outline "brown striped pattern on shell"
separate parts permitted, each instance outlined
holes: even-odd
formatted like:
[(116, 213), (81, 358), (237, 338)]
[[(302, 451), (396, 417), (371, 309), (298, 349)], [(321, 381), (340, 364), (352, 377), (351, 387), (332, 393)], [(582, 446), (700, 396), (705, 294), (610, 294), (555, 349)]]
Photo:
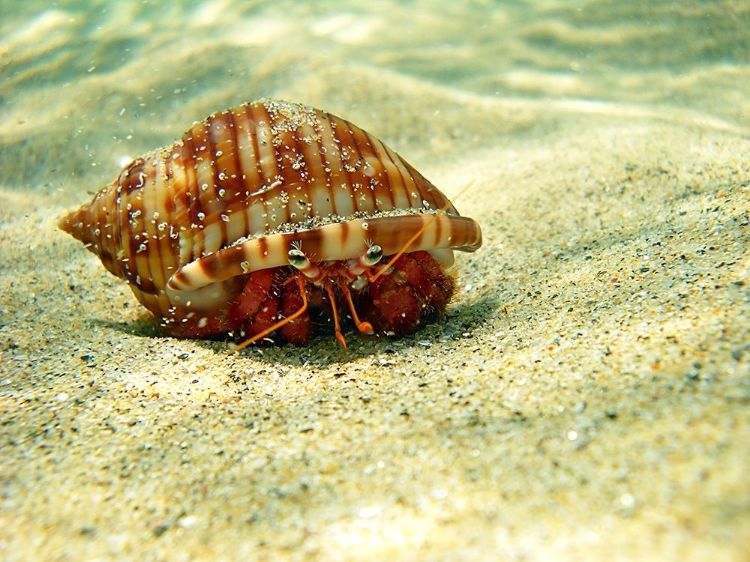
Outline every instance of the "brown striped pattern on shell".
[[(396, 253), (429, 220), (429, 226), (408, 250), (458, 249), (472, 251), (481, 246), (481, 233), (477, 222), (460, 216), (445, 196), (390, 148), (361, 129), (336, 116), (302, 105), (283, 101), (263, 100), (223, 111), (193, 125), (178, 143), (135, 160), (88, 204), (60, 220), (60, 227), (86, 244), (113, 274), (127, 280), (138, 299), (148, 308), (164, 318), (175, 318), (195, 310), (221, 309), (242, 289), (242, 276), (258, 269), (287, 265), (287, 251), (296, 243), (313, 261), (341, 260), (360, 256), (371, 242), (382, 246), (385, 255)], [(434, 216), (442, 208), (446, 214)]]

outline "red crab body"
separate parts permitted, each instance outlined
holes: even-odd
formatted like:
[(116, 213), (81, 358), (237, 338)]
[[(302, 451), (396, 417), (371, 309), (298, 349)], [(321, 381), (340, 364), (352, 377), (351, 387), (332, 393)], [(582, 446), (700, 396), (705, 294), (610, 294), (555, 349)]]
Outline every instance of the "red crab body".
[[(420, 323), (433, 316), (442, 315), (454, 291), (454, 279), (443, 271), (437, 261), (427, 251), (418, 251), (403, 255), (377, 279), (368, 280), (376, 275), (375, 267), (366, 270), (354, 279), (347, 275), (346, 262), (338, 261), (319, 265), (325, 274), (318, 283), (312, 282), (291, 266), (286, 266), (256, 271), (250, 274), (242, 291), (229, 306), (225, 313), (207, 316), (197, 315), (167, 326), (172, 335), (195, 338), (213, 336), (232, 331), (241, 341), (251, 339), (282, 322), (276, 331), (276, 339), (297, 345), (306, 345), (312, 330), (311, 312), (319, 311), (330, 317), (352, 317), (342, 286), (350, 292), (355, 311), (359, 311), (359, 323), (370, 323), (375, 333), (393, 336), (400, 336), (413, 332)], [(282, 321), (300, 310), (303, 305), (299, 279), (304, 288), (309, 306), (300, 316), (286, 323)]]

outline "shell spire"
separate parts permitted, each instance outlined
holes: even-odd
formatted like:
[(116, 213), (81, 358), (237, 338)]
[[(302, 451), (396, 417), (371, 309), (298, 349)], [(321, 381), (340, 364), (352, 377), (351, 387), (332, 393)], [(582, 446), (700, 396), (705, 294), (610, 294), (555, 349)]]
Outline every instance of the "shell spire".
[(58, 221), (58, 227), (83, 243), (86, 248), (99, 257), (107, 269), (113, 274), (121, 278), (125, 278), (123, 263), (121, 261), (121, 254), (117, 249), (120, 243), (119, 236), (116, 240), (113, 235), (120, 232), (111, 211), (115, 209), (115, 203), (113, 194), (117, 186), (113, 183), (100, 191), (91, 202), (83, 205), (77, 210), (67, 214)]
[(87, 248), (91, 248), (91, 234), (90, 229), (86, 225), (91, 223), (91, 215), (88, 204), (82, 206), (76, 211), (68, 213), (59, 220), (57, 226), (62, 230), (66, 232), (84, 244)]

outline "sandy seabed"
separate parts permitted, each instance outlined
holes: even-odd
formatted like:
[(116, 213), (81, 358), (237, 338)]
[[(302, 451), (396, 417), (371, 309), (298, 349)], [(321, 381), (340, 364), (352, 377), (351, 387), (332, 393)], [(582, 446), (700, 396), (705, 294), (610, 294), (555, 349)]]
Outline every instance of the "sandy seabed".
[[(180, 58), (184, 76), (199, 76), (204, 92), (181, 99), (177, 78), (148, 75), (148, 53), (118, 69), (81, 61), (81, 79), (72, 86), (31, 88), (36, 67), (49, 74), (72, 59), (43, 58), (19, 35), (4, 34), (4, 52), (14, 77), (1, 127), (4, 173), (0, 190), (0, 558), (7, 560), (347, 560), (746, 560), (750, 555), (750, 149), (747, 96), (736, 104), (737, 118), (678, 105), (551, 96), (486, 95), (395, 70), (387, 53), (366, 64), (319, 52), (303, 64), (287, 51), (272, 50), (243, 77), (228, 76), (222, 89), (193, 49)], [(400, 340), (346, 334), (350, 348), (343, 350), (324, 329), (304, 348), (281, 346), (224, 355), (227, 343), (166, 338), (121, 281), (107, 274), (95, 257), (55, 227), (56, 220), (117, 174), (117, 155), (134, 155), (178, 138), (194, 119), (261, 95), (297, 100), (337, 113), (386, 141), (451, 197), (473, 182), (455, 203), (461, 212), (480, 221), (486, 239), (480, 251), (457, 256), (459, 291), (443, 320)], [(54, 13), (28, 23), (49, 30), (46, 41), (65, 40), (67, 24)], [(332, 17), (317, 40), (349, 45), (348, 28)], [(563, 87), (550, 75), (515, 76), (544, 88)]]

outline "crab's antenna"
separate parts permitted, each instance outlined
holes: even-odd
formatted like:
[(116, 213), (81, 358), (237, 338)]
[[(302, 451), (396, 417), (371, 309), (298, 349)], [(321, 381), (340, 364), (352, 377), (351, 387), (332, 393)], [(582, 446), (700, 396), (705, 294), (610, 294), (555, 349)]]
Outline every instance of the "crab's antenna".
[[(368, 278), (368, 282), (372, 282), (376, 280), (388, 270), (403, 254), (407, 253), (411, 246), (438, 217), (444, 215), (448, 208), (452, 206), (452, 202), (448, 201), (445, 205), (435, 212), (428, 221), (425, 222), (422, 226), (404, 245), (399, 252), (394, 255), (386, 264), (379, 268), (376, 274)], [(473, 186), (474, 182), (473, 180), (464, 186), (458, 194), (454, 197), (454, 201)]]

